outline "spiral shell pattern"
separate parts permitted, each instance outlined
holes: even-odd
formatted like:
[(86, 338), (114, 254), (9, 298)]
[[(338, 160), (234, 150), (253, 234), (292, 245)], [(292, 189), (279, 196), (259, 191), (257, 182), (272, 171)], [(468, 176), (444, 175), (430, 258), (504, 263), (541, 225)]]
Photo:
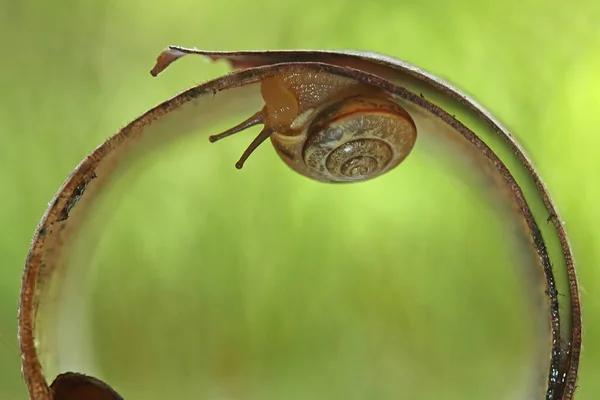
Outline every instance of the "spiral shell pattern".
[(368, 180), (387, 172), (403, 161), (413, 148), (416, 138), (416, 127), (411, 117), (400, 105), (389, 99), (376, 97), (354, 96), (335, 103), (328, 106), (317, 115), (308, 129), (307, 136), (303, 149), (303, 157), (305, 165), (328, 182), (348, 182)]

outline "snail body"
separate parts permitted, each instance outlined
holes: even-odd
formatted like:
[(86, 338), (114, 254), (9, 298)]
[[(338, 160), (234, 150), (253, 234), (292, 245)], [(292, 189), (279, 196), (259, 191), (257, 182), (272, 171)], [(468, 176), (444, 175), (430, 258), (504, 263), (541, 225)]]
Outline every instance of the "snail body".
[(329, 74), (307, 72), (269, 78), (261, 83), (261, 94), (266, 104), (261, 111), (240, 124), (218, 135), (210, 136), (212, 142), (239, 132), (251, 126), (263, 123), (264, 127), (235, 166), (241, 168), (254, 149), (269, 136), (277, 153), (286, 164), (302, 175), (322, 182), (355, 182), (369, 180), (390, 171), (406, 158), (415, 144), (417, 133), (414, 121), (406, 110), (384, 93), (357, 83), (347, 78), (333, 76)]

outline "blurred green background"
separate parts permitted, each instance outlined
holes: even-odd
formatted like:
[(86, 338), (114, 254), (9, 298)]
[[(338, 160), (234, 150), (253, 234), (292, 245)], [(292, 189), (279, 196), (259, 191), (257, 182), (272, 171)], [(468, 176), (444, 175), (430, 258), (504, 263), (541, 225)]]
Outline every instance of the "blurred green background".
[[(329, 187), (297, 177), (283, 166), (268, 146), (261, 147), (241, 173), (232, 167), (252, 134), (209, 146), (204, 137), (183, 141), (151, 157), (118, 187), (127, 194), (113, 205), (114, 213), (93, 254), (97, 273), (91, 291), (94, 338), (106, 379), (128, 398), (285, 398), (290, 399), (343, 398), (455, 398), (494, 399), (518, 377), (519, 353), (530, 341), (524, 325), (518, 281), (498, 232), (475, 192), (418, 157), (395, 175), (352, 187)], [(473, 96), (511, 129), (529, 151), (565, 219), (578, 264), (584, 308), (584, 348), (577, 399), (596, 399), (600, 394), (599, 308), (596, 292), (600, 274), (595, 266), (600, 257), (598, 190), (600, 113), (600, 4), (594, 0), (571, 2), (527, 0), (496, 2), (463, 1), (296, 2), (207, 2), (180, 0), (165, 2), (73, 1), (54, 2), (1, 0), (0, 7), (0, 41), (3, 48), (0, 81), (0, 260), (3, 266), (0, 285), (0, 399), (26, 399), (16, 342), (16, 309), (22, 267), (34, 229), (55, 192), (77, 163), (102, 141), (146, 110), (180, 91), (226, 72), (227, 66), (186, 59), (155, 80), (148, 73), (157, 55), (168, 43), (217, 50), (299, 48), (374, 50), (406, 60), (450, 81)], [(375, 371), (363, 362), (378, 351), (383, 354)], [(351, 309), (361, 310), (359, 319), (345, 314)], [(363, 347), (366, 337), (375, 345)]]

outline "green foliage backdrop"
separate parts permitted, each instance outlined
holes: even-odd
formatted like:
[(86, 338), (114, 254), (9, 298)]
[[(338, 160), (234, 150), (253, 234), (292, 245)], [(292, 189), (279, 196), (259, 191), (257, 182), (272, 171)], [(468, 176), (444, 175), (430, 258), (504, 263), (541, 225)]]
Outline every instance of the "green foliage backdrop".
[[(424, 158), (403, 166), (392, 176), (354, 187), (330, 187), (299, 178), (285, 168), (266, 144), (256, 153), (241, 173), (232, 168), (250, 134), (209, 146), (204, 139), (183, 141), (148, 159), (118, 186), (127, 195), (110, 205), (114, 213), (92, 255), (97, 274), (91, 289), (94, 340), (106, 378), (129, 398), (206, 398), (247, 391), (249, 398), (315, 399), (328, 392), (328, 398), (454, 398), (492, 399), (515, 379), (520, 351), (531, 344), (519, 303), (519, 275), (508, 269), (505, 241), (495, 233), (486, 206), (464, 182), (456, 183)], [(600, 4), (595, 0), (580, 0), (570, 5), (554, 0), (463, 1), (407, 1), (351, 2), (338, 0), (283, 3), (269, 0), (218, 2), (175, 0), (169, 2), (65, 1), (0, 1), (0, 42), (2, 46), (0, 84), (0, 331), (6, 345), (0, 347), (0, 399), (26, 399), (16, 342), (16, 312), (21, 270), (36, 225), (60, 184), (83, 157), (126, 123), (177, 92), (226, 72), (225, 65), (185, 60), (156, 80), (148, 72), (159, 52), (169, 43), (217, 50), (303, 48), (372, 50), (401, 58), (445, 78), (472, 95), (512, 130), (529, 151), (563, 214), (578, 262), (584, 308), (585, 343), (577, 399), (594, 399), (600, 396), (599, 303), (597, 296), (600, 254), (598, 192), (600, 112)], [(375, 350), (386, 355), (376, 371), (363, 364)], [(240, 387), (223, 389), (225, 383), (237, 382)], [(364, 337), (376, 344), (364, 348)], [(260, 383), (265, 375), (279, 379)]]

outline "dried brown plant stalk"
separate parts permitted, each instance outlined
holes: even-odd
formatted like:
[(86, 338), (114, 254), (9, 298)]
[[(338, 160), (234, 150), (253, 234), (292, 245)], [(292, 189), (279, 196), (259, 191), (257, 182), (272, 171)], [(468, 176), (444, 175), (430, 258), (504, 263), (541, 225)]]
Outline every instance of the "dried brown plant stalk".
[[(513, 137), (488, 113), (471, 99), (437, 78), (401, 61), (372, 53), (315, 51), (212, 52), (171, 46), (160, 55), (151, 74), (156, 76), (175, 60), (187, 54), (199, 54), (214, 60), (228, 60), (235, 72), (190, 89), (159, 105), (138, 118), (102, 144), (81, 162), (59, 190), (43, 217), (33, 238), (22, 279), (18, 323), (23, 372), (31, 400), (88, 399), (119, 400), (119, 395), (102, 381), (76, 372), (60, 374), (50, 386), (42, 368), (41, 352), (37, 343), (44, 306), (56, 298), (48, 295), (65, 269), (64, 252), (101, 190), (115, 175), (143, 153), (154, 149), (167, 141), (201, 127), (205, 128), (236, 111), (248, 112), (249, 119), (222, 134), (212, 136), (211, 141), (221, 139), (258, 124), (263, 124), (264, 128), (235, 165), (240, 168), (256, 147), (269, 137), (283, 161), (296, 171), (310, 178), (328, 182), (355, 182), (373, 178), (392, 169), (407, 157), (419, 136), (436, 135), (439, 140), (447, 140), (496, 184), (498, 192), (511, 207), (522, 228), (523, 240), (531, 245), (537, 255), (534, 267), (540, 276), (541, 294), (545, 299), (545, 317), (549, 331), (542, 394), (548, 400), (572, 400), (575, 391), (581, 343), (581, 318), (578, 286), (572, 253), (564, 227), (547, 190), (531, 162)], [(569, 287), (564, 300), (568, 302), (567, 312), (561, 311), (553, 268), (539, 224), (547, 222), (536, 220), (521, 188), (505, 164), (476, 133), (446, 110), (447, 103), (459, 108), (482, 123), (512, 151), (535, 185), (560, 240)], [(368, 137), (362, 137), (360, 126), (380, 127)]]

